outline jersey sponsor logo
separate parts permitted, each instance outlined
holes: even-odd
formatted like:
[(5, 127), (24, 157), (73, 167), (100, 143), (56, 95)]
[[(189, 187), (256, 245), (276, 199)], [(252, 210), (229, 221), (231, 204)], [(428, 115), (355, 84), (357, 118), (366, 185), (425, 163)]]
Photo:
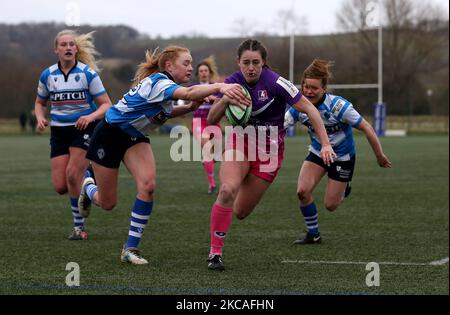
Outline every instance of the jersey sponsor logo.
[(351, 171), (351, 170), (344, 169), (340, 166), (336, 166), (336, 169), (338, 173), (340, 178), (343, 179), (348, 179), (350, 177)]
[(258, 93), (258, 100), (261, 101), (266, 101), (268, 98), (268, 94), (267, 90), (259, 90)]
[(49, 99), (53, 102), (72, 101), (85, 101), (87, 97), (85, 91), (75, 91), (71, 92), (56, 92), (51, 95), (51, 99)]
[(333, 114), (336, 112), (340, 112), (340, 111), (344, 106), (346, 102), (342, 100), (338, 100), (335, 105), (332, 109), (333, 110), (331, 110)]
[(298, 95), (299, 91), (297, 87), (291, 82), (282, 77), (279, 77), (276, 83), (282, 87), (286, 90), (292, 98), (293, 98)]

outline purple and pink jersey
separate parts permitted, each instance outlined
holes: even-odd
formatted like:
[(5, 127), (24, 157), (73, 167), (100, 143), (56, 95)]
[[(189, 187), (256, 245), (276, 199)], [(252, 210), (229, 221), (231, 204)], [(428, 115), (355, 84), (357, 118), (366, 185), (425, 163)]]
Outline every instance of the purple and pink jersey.
[[(259, 134), (259, 128), (255, 129), (257, 137), (245, 136), (245, 131), (241, 134), (240, 130), (235, 130), (233, 136), (228, 138), (226, 149), (238, 150), (242, 152), (250, 163), (250, 168), (249, 173), (266, 181), (273, 182), (281, 166), (284, 155), (284, 140), (285, 134), (284, 121), (284, 117), (287, 105), (291, 106), (298, 102), (302, 96), (301, 92), (290, 82), (268, 68), (264, 67), (257, 83), (253, 85), (249, 85), (240, 71), (236, 72), (225, 79), (224, 83), (237, 83), (247, 88), (251, 96), (252, 102), (252, 110), (251, 117), (248, 124), (257, 127), (261, 126), (265, 127), (266, 136), (261, 138)], [(272, 140), (272, 132), (267, 131), (275, 127), (278, 131), (277, 138)], [(244, 139), (243, 153), (238, 144), (238, 138)], [(256, 152), (252, 150), (256, 146)]]
[(299, 101), (302, 96), (301, 92), (289, 81), (285, 79), (267, 67), (264, 67), (261, 74), (260, 78), (257, 83), (249, 86), (240, 70), (236, 72), (225, 79), (224, 83), (237, 83), (247, 88), (251, 96), (252, 102), (252, 112), (249, 124), (257, 126), (277, 126), (280, 134), (285, 134), (284, 125), (284, 117), (286, 110), (286, 105), (292, 106)]

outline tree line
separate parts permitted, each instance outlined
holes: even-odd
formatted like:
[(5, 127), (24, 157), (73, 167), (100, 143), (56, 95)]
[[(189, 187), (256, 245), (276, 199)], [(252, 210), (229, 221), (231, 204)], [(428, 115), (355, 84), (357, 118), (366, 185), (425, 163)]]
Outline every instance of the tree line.
[[(448, 115), (449, 26), (448, 19), (443, 19), (437, 14), (414, 13), (410, 0), (390, 0), (383, 3), (387, 19), (383, 27), (384, 49), (383, 81), (384, 99), (387, 105), (388, 114), (403, 115)], [(221, 76), (226, 76), (237, 70), (236, 61), (236, 49), (244, 37), (234, 38), (209, 38), (205, 36), (182, 36), (170, 38), (151, 38), (126, 25), (93, 27), (88, 24), (75, 28), (83, 33), (95, 30), (95, 45), (101, 56), (102, 80), (111, 97), (115, 103), (129, 87), (137, 64), (143, 60), (145, 49), (162, 48), (170, 44), (184, 45), (191, 50), (195, 63), (210, 55), (215, 55)], [(334, 61), (332, 84), (377, 83), (377, 47), (378, 33), (376, 28), (366, 27), (367, 15), (365, 10), (370, 0), (347, 0), (338, 15), (342, 32), (333, 34), (316, 36), (300, 35), (295, 36), (295, 83), (299, 85), (303, 70), (315, 57)], [(54, 36), (67, 26), (62, 24), (52, 23), (24, 23), (14, 25), (0, 24), (0, 95), (3, 104), (0, 108), (0, 117), (15, 118), (24, 111), (28, 112), (33, 108), (38, 79), (43, 69), (57, 61), (53, 52)], [(269, 49), (269, 65), (284, 77), (289, 78), (289, 37), (258, 33), (252, 36), (262, 41)], [(340, 90), (332, 91), (347, 98), (365, 115), (372, 115), (374, 104), (377, 100), (377, 90)]]

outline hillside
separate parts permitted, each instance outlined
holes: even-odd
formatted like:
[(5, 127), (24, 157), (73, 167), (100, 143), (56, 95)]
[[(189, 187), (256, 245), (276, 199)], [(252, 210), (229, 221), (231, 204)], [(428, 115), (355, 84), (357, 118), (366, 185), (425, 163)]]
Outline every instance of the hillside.
[[(393, 114), (448, 114), (448, 22), (445, 27), (432, 30), (421, 36), (433, 45), (419, 61), (418, 56), (400, 53), (389, 46), (389, 30), (386, 31), (385, 61), (384, 65), (385, 99), (388, 105), (388, 111)], [(95, 43), (103, 61), (102, 79), (113, 101), (117, 100), (128, 88), (137, 64), (142, 61), (146, 49), (162, 48), (170, 44), (184, 45), (191, 50), (195, 63), (211, 54), (215, 55), (221, 75), (228, 75), (236, 70), (236, 50), (243, 38), (227, 38), (183, 37), (167, 39), (150, 38), (125, 25), (95, 27), (84, 25), (78, 29), (84, 33), (95, 30)], [(55, 34), (65, 28), (64, 25), (51, 23), (12, 25), (0, 24), (0, 62), (2, 71), (0, 75), (0, 96), (4, 102), (0, 110), (0, 117), (16, 117), (23, 111), (33, 108), (37, 81), (40, 73), (43, 69), (56, 61), (53, 51), (53, 43)], [(369, 33), (365, 35), (372, 39), (373, 44), (366, 47), (358, 46), (357, 34), (348, 34), (313, 36), (296, 36), (295, 41), (295, 83), (299, 83), (303, 69), (315, 58), (335, 60), (333, 83), (373, 83), (377, 81), (377, 66), (376, 33)], [(272, 68), (285, 77), (289, 76), (289, 39), (285, 37), (272, 37), (260, 36), (258, 37), (269, 49), (269, 62)], [(347, 91), (334, 91), (343, 95), (354, 103), (363, 114), (371, 114), (373, 104), (377, 98), (376, 90)], [(435, 93), (430, 97), (426, 96), (427, 89), (432, 89)], [(414, 45), (419, 45), (421, 38), (415, 38)], [(411, 32), (402, 32), (401, 36), (411, 36)]]

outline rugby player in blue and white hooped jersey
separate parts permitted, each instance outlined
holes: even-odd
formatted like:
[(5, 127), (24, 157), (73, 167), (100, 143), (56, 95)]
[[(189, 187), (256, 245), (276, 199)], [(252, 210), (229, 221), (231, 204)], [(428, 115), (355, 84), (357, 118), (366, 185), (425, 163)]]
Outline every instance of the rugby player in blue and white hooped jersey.
[[(178, 84), (188, 83), (193, 70), (191, 53), (187, 48), (175, 46), (169, 46), (160, 53), (146, 53), (146, 61), (140, 65), (135, 77), (134, 85), (117, 104), (110, 108), (104, 119), (96, 128), (86, 157), (91, 160), (95, 175), (95, 179), (87, 177), (83, 183), (79, 203), (80, 211), (85, 218), (89, 215), (92, 201), (97, 205), (106, 210), (112, 210), (117, 201), (117, 187), (120, 162), (123, 162), (133, 177), (137, 187), (137, 195), (132, 209), (130, 226), (127, 240), (122, 249), (121, 256), (121, 261), (137, 265), (148, 264), (147, 260), (142, 256), (138, 246), (152, 211), (156, 177), (155, 161), (150, 142), (147, 137), (150, 131), (162, 125), (167, 119), (185, 114), (198, 108), (207, 96), (220, 92), (237, 101), (250, 105), (250, 101), (244, 94), (240, 86), (236, 84), (230, 84), (218, 83), (188, 87), (183, 87)], [(173, 106), (173, 101), (179, 99), (194, 101), (186, 105)]]
[[(300, 92), (293, 84), (270, 69), (267, 65), (267, 50), (259, 41), (250, 39), (241, 43), (238, 49), (237, 58), (239, 70), (225, 79), (225, 82), (242, 84), (249, 92), (252, 99), (252, 111), (249, 125), (246, 129), (255, 130), (258, 139), (256, 142), (253, 136), (239, 135), (238, 129), (228, 140), (226, 153), (220, 168), (220, 178), (221, 184), (219, 194), (211, 210), (211, 244), (207, 268), (219, 271), (224, 270), (222, 255), (222, 248), (232, 222), (233, 212), (238, 219), (243, 219), (250, 215), (276, 177), (281, 166), (284, 154), (284, 117), (286, 104), (306, 113), (317, 131), (323, 145), (320, 155), (326, 165), (333, 161), (334, 154), (318, 111)], [(215, 102), (208, 115), (208, 124), (215, 124), (222, 118), (230, 100), (226, 95)], [(267, 138), (266, 130), (271, 128), (278, 130), (278, 135), (276, 139)], [(268, 161), (264, 158), (268, 146), (277, 148), (272, 152)], [(244, 159), (226, 159), (228, 155), (244, 156)], [(244, 143), (244, 147), (240, 148), (237, 140), (238, 136)], [(273, 168), (266, 167), (272, 161), (276, 161)], [(252, 154), (252, 147), (256, 147), (257, 154)], [(261, 144), (259, 138), (265, 139)]]
[(305, 221), (308, 231), (304, 237), (293, 242), (300, 245), (321, 243), (321, 238), (318, 223), (318, 212), (312, 194), (315, 188), (325, 174), (329, 176), (324, 200), (325, 206), (330, 212), (336, 210), (343, 200), (350, 192), (350, 184), (353, 175), (355, 163), (355, 145), (352, 133), (352, 127), (363, 131), (369, 142), (377, 159), (379, 166), (385, 168), (391, 168), (391, 163), (383, 152), (381, 144), (372, 127), (354, 108), (350, 102), (341, 97), (327, 93), (327, 85), (331, 74), (330, 70), (331, 62), (315, 59), (311, 65), (304, 72), (302, 82), (302, 93), (316, 106), (320, 113), (326, 128), (329, 140), (337, 156), (334, 163), (330, 165), (325, 165), (320, 158), (321, 142), (318, 138), (316, 133), (307, 116), (291, 108), (285, 113), (285, 128), (298, 122), (306, 126), (311, 139), (310, 152), (303, 164), (299, 174), (297, 192), (300, 203), (300, 209)]
[(87, 233), (84, 226), (84, 220), (79, 213), (78, 202), (80, 188), (88, 162), (85, 157), (91, 135), (98, 120), (102, 119), (107, 109), (111, 106), (111, 102), (96, 71), (95, 50), (93, 43), (92, 33), (80, 35), (71, 30), (64, 30), (56, 35), (54, 51), (58, 58), (58, 63), (44, 70), (40, 77), (35, 104), (35, 111), (38, 131), (42, 131), (49, 125), (46, 116), (46, 107), (47, 103), (51, 105), (50, 115), (51, 137), (50, 141), (51, 149), (51, 165), (52, 181), (55, 191), (60, 194), (69, 193), (74, 229), (69, 236), (69, 240), (83, 240), (87, 238)]

